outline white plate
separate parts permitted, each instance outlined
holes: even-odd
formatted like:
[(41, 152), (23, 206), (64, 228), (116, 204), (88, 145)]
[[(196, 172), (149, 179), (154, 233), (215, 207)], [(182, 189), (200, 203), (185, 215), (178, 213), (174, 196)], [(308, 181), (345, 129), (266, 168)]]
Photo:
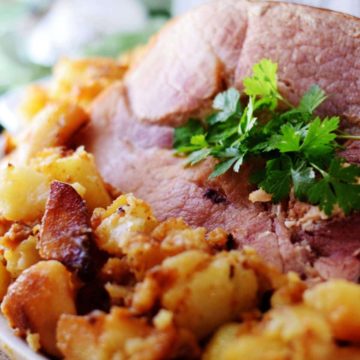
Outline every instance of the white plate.
[(0, 348), (8, 355), (11, 360), (49, 360), (44, 357), (38, 354), (31, 350), (31, 349), (24, 340), (14, 335), (13, 331), (9, 327), (4, 317), (0, 314)]
[(2, 126), (6, 129), (12, 134), (15, 134), (20, 130), (22, 121), (21, 116), (17, 110), (18, 107), (24, 95), (25, 91), (25, 86), (11, 91), (5, 94), (0, 97), (0, 122)]

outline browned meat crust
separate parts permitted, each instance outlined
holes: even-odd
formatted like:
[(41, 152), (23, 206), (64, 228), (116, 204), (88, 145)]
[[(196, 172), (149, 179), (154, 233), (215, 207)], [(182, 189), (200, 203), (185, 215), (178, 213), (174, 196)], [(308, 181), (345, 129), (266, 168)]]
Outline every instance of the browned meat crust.
[(40, 255), (45, 259), (59, 260), (71, 270), (75, 270), (81, 274), (87, 274), (91, 267), (91, 231), (89, 215), (85, 203), (72, 186), (55, 180), (51, 185), (51, 189), (42, 223), (39, 242), (38, 243)]

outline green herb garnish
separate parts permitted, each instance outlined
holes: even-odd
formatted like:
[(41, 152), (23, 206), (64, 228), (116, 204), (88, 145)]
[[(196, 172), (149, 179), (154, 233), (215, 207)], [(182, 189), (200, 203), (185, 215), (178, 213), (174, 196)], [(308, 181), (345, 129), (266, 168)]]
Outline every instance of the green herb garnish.
[(217, 95), (213, 103), (214, 112), (203, 121), (190, 119), (187, 124), (175, 130), (174, 147), (178, 154), (188, 155), (188, 164), (192, 166), (210, 156), (220, 160), (209, 178), (220, 176), (231, 169), (238, 173), (244, 162), (256, 158), (263, 159), (265, 165), (263, 170), (252, 174), (251, 180), (261, 188), (271, 195), (274, 202), (278, 202), (288, 197), (293, 187), (296, 198), (319, 206), (327, 215), (331, 215), (336, 205), (347, 214), (355, 210), (360, 210), (360, 167), (346, 163), (336, 152), (340, 147), (339, 139), (360, 139), (360, 137), (339, 133), (340, 117), (320, 118), (314, 115), (314, 111), (327, 99), (325, 93), (319, 86), (313, 85), (305, 94), (296, 108), (279, 94), (277, 83), (277, 64), (265, 59), (254, 66), (252, 76), (244, 80), (244, 88), (245, 102), (237, 90), (232, 88)]

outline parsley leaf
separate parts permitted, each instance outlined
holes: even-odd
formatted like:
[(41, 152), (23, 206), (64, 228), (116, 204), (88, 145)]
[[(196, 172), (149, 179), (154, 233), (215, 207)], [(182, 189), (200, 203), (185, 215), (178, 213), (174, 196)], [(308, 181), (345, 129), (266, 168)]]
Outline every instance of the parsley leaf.
[(336, 195), (335, 195), (330, 182), (325, 179), (322, 179), (314, 184), (308, 191), (308, 198), (311, 204), (319, 205), (322, 210), (328, 215), (332, 213), (334, 205), (336, 204)]
[(211, 173), (209, 178), (212, 179), (221, 175), (227, 172), (234, 164), (237, 160), (237, 158), (235, 157), (219, 163), (215, 166), (215, 167), (214, 171)]
[(245, 109), (243, 114), (240, 120), (238, 128), (238, 133), (243, 136), (249, 133), (251, 129), (255, 126), (257, 119), (254, 115), (254, 101), (252, 97), (249, 97), (249, 102), (246, 108)]
[(306, 112), (309, 114), (313, 114), (317, 107), (321, 105), (326, 99), (327, 97), (325, 93), (317, 84), (311, 86), (309, 90), (305, 93), (300, 102), (298, 109), (302, 112)]
[[(272, 201), (278, 202), (288, 197), (292, 189), (296, 198), (318, 206), (330, 216), (337, 205), (347, 214), (353, 211), (360, 211), (360, 167), (348, 164), (335, 153), (341, 145), (338, 141), (342, 139), (360, 139), (354, 135), (339, 133), (340, 119), (336, 117), (322, 119), (313, 115), (318, 106), (326, 100), (326, 94), (319, 86), (314, 85), (304, 94), (297, 107), (292, 106), (279, 93), (277, 85), (277, 65), (266, 58), (254, 66), (252, 76), (244, 79), (244, 92), (248, 99), (242, 97), (236, 89), (231, 88), (217, 95), (213, 103), (214, 112), (202, 121), (192, 120), (175, 130), (173, 145), (178, 154), (188, 155), (187, 164), (194, 165), (211, 156), (219, 160), (209, 178), (214, 178), (231, 170), (239, 172), (243, 163), (257, 157), (263, 159), (266, 165), (263, 169), (250, 175), (250, 180), (272, 195)], [(278, 107), (278, 101), (282, 102), (282, 107)], [(287, 105), (288, 109), (284, 110), (283, 105)]]
[(349, 214), (353, 210), (360, 210), (360, 186), (357, 181), (360, 177), (360, 167), (355, 165), (346, 164), (343, 159), (337, 157), (332, 159), (329, 167), (328, 172), (321, 171), (323, 179), (314, 184), (309, 190), (308, 195), (309, 201), (313, 204), (319, 205), (320, 208), (324, 210), (327, 215), (331, 215), (334, 207), (337, 203), (340, 208), (342, 208), (345, 214)]
[(314, 183), (316, 174), (314, 170), (311, 166), (307, 166), (306, 161), (300, 161), (296, 167), (291, 167), (291, 175), (295, 194), (298, 199), (302, 200), (306, 199), (306, 196), (309, 189)]
[(292, 163), (290, 158), (285, 155), (280, 156), (282, 157), (277, 158), (267, 161), (266, 165), (266, 169), (265, 178), (259, 185), (261, 188), (270, 194), (272, 194), (272, 198), (275, 203), (287, 197), (290, 191), (291, 183), (291, 171)]
[(270, 144), (272, 144), (271, 149), (278, 149), (281, 153), (292, 152), (300, 151), (301, 131), (297, 128), (290, 124), (284, 124), (280, 130), (280, 134), (273, 135), (270, 139)]
[[(176, 150), (177, 148), (179, 152), (184, 152), (180, 150), (179, 149), (179, 148), (188, 146), (191, 140), (192, 136), (202, 134), (204, 133), (204, 129), (200, 121), (192, 119), (190, 119), (186, 124), (180, 127), (175, 129), (174, 135), (173, 146)], [(183, 151), (186, 152), (188, 151)]]
[(313, 159), (317, 157), (322, 157), (333, 153), (335, 149), (334, 139), (336, 139), (336, 135), (335, 130), (337, 130), (339, 126), (339, 118), (337, 117), (327, 118), (322, 121), (318, 117), (310, 123), (306, 136), (302, 145), (301, 149), (304, 153), (309, 159)]
[(271, 109), (276, 109), (278, 99), (282, 99), (278, 91), (277, 84), (277, 64), (272, 62), (267, 59), (263, 59), (253, 67), (253, 76), (246, 78), (243, 82), (246, 94), (250, 96), (262, 98), (262, 103), (268, 103)]
[(215, 116), (211, 117), (208, 122), (212, 125), (218, 122), (223, 122), (229, 119), (230, 117), (239, 112), (240, 108), (240, 94), (235, 88), (231, 88), (217, 95), (213, 103), (213, 108), (219, 111)]
[(211, 154), (211, 150), (206, 148), (202, 149), (192, 152), (190, 156), (188, 157), (187, 164), (192, 165), (194, 165), (205, 159)]

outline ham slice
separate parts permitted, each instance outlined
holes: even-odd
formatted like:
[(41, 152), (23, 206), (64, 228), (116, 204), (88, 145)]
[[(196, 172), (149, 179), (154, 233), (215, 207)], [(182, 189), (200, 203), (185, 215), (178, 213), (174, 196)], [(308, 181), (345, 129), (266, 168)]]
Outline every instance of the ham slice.
[[(211, 228), (222, 226), (234, 237), (236, 246), (251, 245), (269, 262), (284, 271), (294, 270), (305, 276), (342, 277), (357, 281), (360, 275), (360, 262), (357, 255), (360, 248), (359, 219), (357, 215), (344, 219), (317, 219), (310, 231), (299, 225), (289, 226), (289, 214), (292, 205), (253, 204), (247, 198), (252, 189), (248, 181), (248, 168), (244, 167), (240, 174), (227, 174), (211, 181), (207, 178), (214, 163), (210, 158), (194, 168), (185, 168), (183, 159), (174, 157), (171, 149), (173, 128), (182, 124), (191, 116), (201, 116), (208, 111), (213, 98), (220, 91), (232, 86), (241, 90), (242, 79), (250, 73), (252, 66), (262, 58), (269, 58), (279, 64), (279, 80), (281, 93), (293, 103), (314, 83), (319, 84), (330, 96), (318, 111), (323, 115), (341, 115), (344, 125), (356, 130), (360, 120), (360, 20), (343, 14), (297, 5), (274, 2), (257, 2), (230, 0), (221, 0), (201, 7), (171, 22), (151, 41), (143, 58), (135, 64), (121, 84), (115, 84), (96, 99), (91, 111), (91, 121), (78, 137), (77, 142), (93, 153), (100, 170), (106, 181), (123, 192), (131, 192), (150, 203), (160, 220), (173, 216), (182, 217), (191, 225)], [(356, 158), (358, 146), (351, 145), (349, 157)], [(346, 231), (338, 230), (346, 227)]]

